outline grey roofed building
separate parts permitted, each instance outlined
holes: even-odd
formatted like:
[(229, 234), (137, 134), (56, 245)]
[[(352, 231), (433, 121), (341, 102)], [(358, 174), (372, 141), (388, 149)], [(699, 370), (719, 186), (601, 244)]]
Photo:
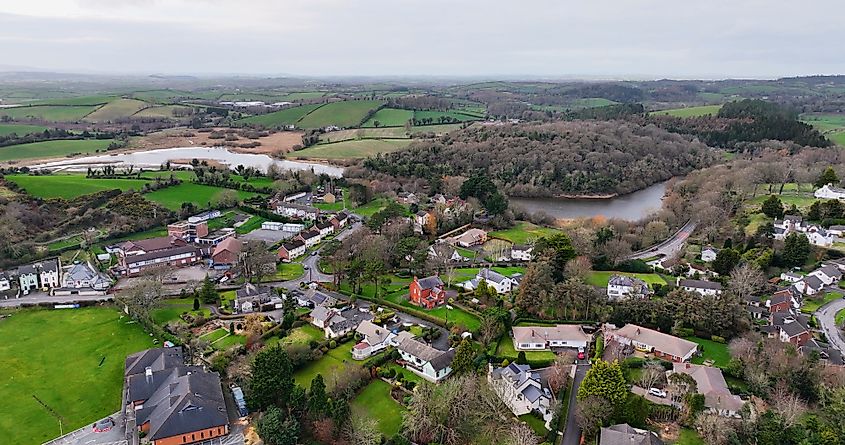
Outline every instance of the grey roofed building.
[(153, 372), (184, 365), (183, 350), (179, 347), (173, 348), (157, 348), (145, 350), (128, 356), (125, 360), (125, 376), (127, 377), (136, 374), (143, 374), (148, 366)]
[(450, 365), (455, 352), (454, 350), (446, 351), (442, 351), (434, 348), (420, 341), (413, 338), (405, 338), (398, 346), (399, 350), (418, 358), (424, 362), (429, 362), (435, 370), (439, 370), (444, 369)]
[(740, 411), (744, 404), (740, 397), (735, 395), (731, 394), (721, 370), (716, 367), (712, 367), (687, 363), (674, 363), (673, 372), (686, 374), (692, 377), (697, 383), (697, 392), (705, 397), (705, 407), (709, 408), (722, 415), (732, 415)]
[(824, 286), (824, 283), (818, 277), (811, 275), (804, 277), (803, 281), (810, 287), (814, 289), (819, 289)]
[(842, 276), (842, 272), (836, 266), (832, 265), (825, 265), (814, 272), (820, 272), (831, 278), (840, 279)]
[(684, 279), (679, 281), (679, 286), (692, 288), (714, 290), (721, 290), (722, 286), (720, 283), (712, 281), (700, 280)]
[(601, 428), (599, 445), (663, 445), (663, 442), (658, 438), (656, 434), (650, 431), (633, 428), (627, 424), (619, 424), (608, 427)]
[(72, 265), (64, 275), (62, 285), (66, 288), (74, 288), (87, 287), (100, 291), (108, 289), (111, 284), (111, 280), (104, 274), (97, 270), (87, 262), (79, 262)]
[(194, 366), (177, 366), (159, 370), (154, 372), (135, 374), (127, 377), (127, 403), (139, 402), (141, 404), (152, 396), (155, 391), (163, 384), (174, 380), (190, 372), (202, 372), (202, 368)]
[(417, 281), (421, 289), (431, 289), (444, 286), (444, 284), (438, 275), (417, 279)]
[(647, 288), (647, 284), (642, 280), (638, 278), (622, 275), (615, 275), (611, 276), (608, 282), (609, 285), (613, 285), (631, 287), (643, 287)]
[(845, 362), (843, 359), (842, 353), (835, 348), (832, 347), (827, 343), (822, 342), (812, 339), (798, 349), (805, 355), (809, 355), (813, 353), (818, 353), (821, 360), (833, 365), (842, 366)]

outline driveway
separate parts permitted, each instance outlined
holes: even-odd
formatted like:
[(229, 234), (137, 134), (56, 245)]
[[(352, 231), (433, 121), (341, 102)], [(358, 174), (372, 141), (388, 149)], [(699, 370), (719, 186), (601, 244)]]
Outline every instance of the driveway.
[(845, 299), (838, 299), (830, 302), (821, 307), (815, 314), (817, 320), (822, 330), (825, 334), (830, 345), (838, 350), (845, 356), (845, 338), (843, 338), (842, 331), (836, 326), (835, 319), (836, 313), (845, 308)]
[(581, 429), (577, 422), (577, 418), (576, 414), (577, 408), (577, 399), (578, 389), (591, 365), (587, 364), (577, 364), (571, 393), (570, 396), (567, 417), (567, 424), (561, 445), (579, 445), (581, 437)]
[(93, 425), (97, 422), (92, 422), (75, 431), (69, 433), (59, 438), (47, 442), (43, 445), (119, 445), (126, 444), (125, 431), (125, 424), (121, 413), (116, 413), (111, 416), (115, 421), (116, 425), (109, 431), (96, 433), (93, 430)]

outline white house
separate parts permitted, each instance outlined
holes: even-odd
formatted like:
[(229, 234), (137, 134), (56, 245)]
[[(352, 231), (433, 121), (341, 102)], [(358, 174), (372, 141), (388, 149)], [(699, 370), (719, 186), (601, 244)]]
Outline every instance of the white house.
[(319, 217), (320, 210), (314, 207), (290, 202), (283, 202), (277, 204), (274, 210), (275, 213), (286, 217), (299, 218), (305, 220), (315, 220)]
[(696, 292), (703, 296), (711, 295), (720, 295), (722, 292), (722, 286), (720, 283), (711, 281), (687, 279), (685, 280), (678, 279), (677, 285), (685, 290), (689, 292)]
[(317, 223), (315, 226), (319, 232), (321, 237), (325, 237), (335, 232), (334, 225), (329, 221), (324, 221), (326, 222)]
[(614, 274), (610, 277), (606, 291), (609, 299), (616, 301), (624, 299), (631, 295), (636, 295), (642, 297), (647, 296), (650, 292), (647, 283), (640, 279), (628, 276)]
[(584, 332), (580, 325), (566, 325), (561, 324), (554, 326), (516, 326), (512, 328), (514, 348), (519, 351), (528, 351), (547, 350), (551, 348), (586, 348), (590, 340), (590, 336)]
[(466, 282), (459, 284), (465, 289), (471, 291), (476, 289), (482, 280), (483, 280), (488, 287), (495, 289), (498, 294), (505, 294), (509, 293), (518, 286), (517, 280), (503, 275), (488, 268), (484, 268), (479, 270), (475, 278)]
[(455, 354), (454, 348), (447, 351), (441, 351), (431, 347), (424, 343), (413, 338), (405, 338), (397, 347), (404, 365), (409, 370), (429, 381), (436, 383), (446, 378), (452, 372), (451, 363)]
[(532, 370), (529, 365), (519, 365), (511, 362), (507, 367), (497, 368), (490, 366), (487, 377), (491, 387), (497, 395), (513, 413), (516, 417), (534, 412), (539, 413), (547, 424), (553, 418), (553, 413), (549, 408), (552, 401), (552, 395), (549, 387), (543, 380), (538, 372)]
[(64, 275), (61, 288), (55, 291), (55, 295), (66, 294), (75, 294), (84, 293), (103, 294), (108, 290), (111, 285), (111, 281), (108, 276), (102, 273), (87, 262), (77, 262), (68, 268)]
[(808, 276), (792, 285), (800, 294), (807, 295), (814, 295), (820, 292), (824, 288), (824, 284), (821, 279), (816, 276)]
[(715, 260), (718, 254), (718, 249), (711, 246), (708, 246), (702, 249), (700, 257), (702, 261), (707, 262), (711, 262)]
[(797, 282), (803, 279), (803, 276), (796, 273), (795, 272), (787, 271), (788, 272), (784, 272), (780, 275), (780, 279), (784, 281), (789, 281), (787, 282), (793, 283)]
[(9, 278), (5, 272), (0, 272), (0, 291), (6, 291), (11, 289), (11, 283)]
[(834, 241), (834, 236), (825, 229), (817, 226), (812, 226), (806, 230), (805, 234), (811, 244), (816, 246), (825, 247), (829, 247), (833, 245)]
[(360, 335), (364, 338), (352, 347), (352, 357), (356, 360), (363, 360), (385, 349), (391, 344), (391, 340), (396, 337), (396, 334), (383, 327), (377, 325), (367, 320), (361, 322), (355, 330)]
[(828, 286), (839, 282), (842, 277), (842, 272), (836, 267), (832, 265), (826, 265), (822, 267), (813, 271), (808, 274), (810, 276), (814, 276), (820, 279), (824, 285)]
[(828, 233), (838, 238), (842, 238), (844, 233), (845, 235), (845, 225), (831, 225), (831, 226), (827, 228)]
[(322, 306), (317, 306), (310, 314), (312, 324), (322, 329), (326, 338), (331, 339), (337, 338), (343, 336), (356, 329), (361, 322), (373, 319), (373, 315), (365, 309), (361, 308), (350, 308), (343, 310), (333, 309)]
[(425, 229), (431, 222), (434, 217), (432, 213), (424, 210), (420, 210), (414, 215), (413, 220), (413, 227), (415, 232), (419, 233), (423, 233)]
[[(470, 259), (463, 256), (452, 246), (448, 246), (448, 250), (445, 251), (448, 257), (449, 261), (467, 261)], [(440, 259), (438, 255), (437, 251), (434, 246), (430, 246), (428, 252), (428, 257), (433, 258)]]
[(61, 272), (59, 258), (54, 258), (18, 267), (18, 275), (21, 292), (26, 296), (31, 290), (42, 289), (47, 290), (61, 286)]
[(840, 200), (845, 199), (845, 189), (834, 187), (829, 183), (816, 190), (814, 193), (814, 197), (821, 199), (836, 199)]
[(523, 245), (518, 245), (514, 244), (511, 249), (511, 259), (517, 261), (531, 261), (533, 258), (533, 246)]
[(301, 240), (305, 245), (305, 249), (312, 247), (320, 242), (322, 238), (320, 231), (316, 229), (312, 229), (310, 230), (301, 232), (298, 236), (297, 239)]
[(802, 216), (792, 215), (785, 215), (782, 220), (774, 219), (773, 225), (777, 233), (777, 229), (780, 229), (786, 234), (793, 231), (805, 231), (806, 229)]
[(187, 220), (190, 223), (196, 224), (196, 223), (208, 221), (222, 216), (222, 212), (219, 210), (212, 210), (189, 217)]

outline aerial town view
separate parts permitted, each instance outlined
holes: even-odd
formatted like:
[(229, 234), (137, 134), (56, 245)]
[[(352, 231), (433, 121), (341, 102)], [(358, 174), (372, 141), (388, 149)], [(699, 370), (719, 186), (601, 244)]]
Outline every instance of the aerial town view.
[(0, 445), (845, 445), (845, 52), (841, 44), (845, 2), (829, 0), (798, 4), (781, 0), (598, 2), (255, 0), (236, 2), (189, 0), (0, 0)]

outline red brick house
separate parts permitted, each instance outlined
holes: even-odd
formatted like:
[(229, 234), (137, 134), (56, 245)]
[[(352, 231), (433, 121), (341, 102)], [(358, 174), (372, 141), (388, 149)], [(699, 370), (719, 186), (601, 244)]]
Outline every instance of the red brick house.
[(235, 238), (228, 238), (216, 245), (211, 256), (213, 263), (217, 265), (224, 265), (233, 266), (237, 263), (242, 247), (242, 242)]
[(766, 303), (770, 313), (783, 312), (789, 312), (793, 307), (793, 300), (792, 293), (788, 290), (782, 290), (773, 294), (773, 295)]
[(438, 276), (433, 276), (420, 279), (415, 277), (409, 288), (410, 290), (410, 302), (415, 305), (429, 309), (445, 303), (446, 295), (444, 288), (444, 284)]

